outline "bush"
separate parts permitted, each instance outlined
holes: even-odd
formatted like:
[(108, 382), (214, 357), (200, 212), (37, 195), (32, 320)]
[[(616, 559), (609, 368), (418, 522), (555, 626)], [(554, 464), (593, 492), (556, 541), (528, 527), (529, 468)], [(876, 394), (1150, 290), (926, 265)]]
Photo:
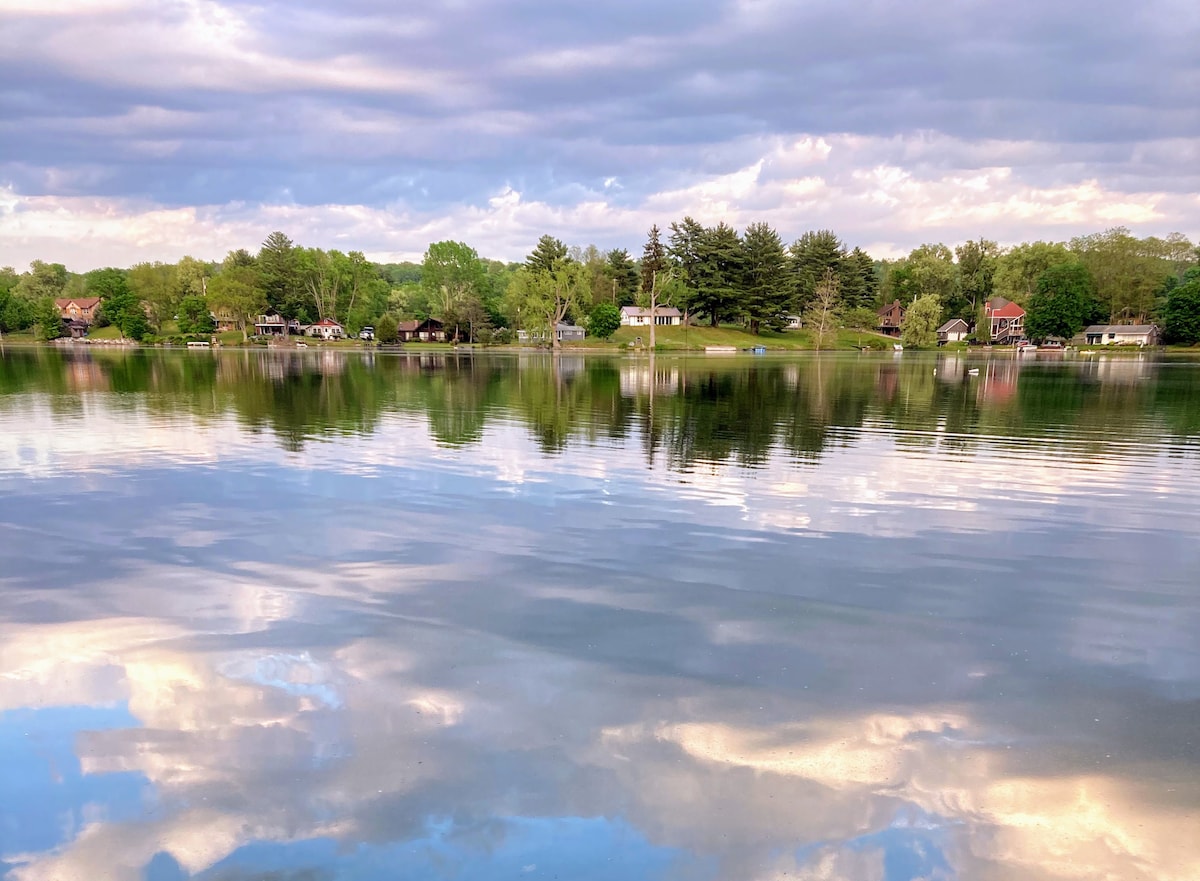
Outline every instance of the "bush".
[(619, 310), (616, 306), (606, 303), (600, 303), (592, 311), (588, 320), (588, 332), (591, 336), (602, 339), (609, 339), (621, 325), (621, 315)]
[(389, 314), (385, 314), (378, 321), (375, 327), (375, 338), (380, 343), (388, 344), (397, 342), (398, 338), (398, 323), (395, 317)]

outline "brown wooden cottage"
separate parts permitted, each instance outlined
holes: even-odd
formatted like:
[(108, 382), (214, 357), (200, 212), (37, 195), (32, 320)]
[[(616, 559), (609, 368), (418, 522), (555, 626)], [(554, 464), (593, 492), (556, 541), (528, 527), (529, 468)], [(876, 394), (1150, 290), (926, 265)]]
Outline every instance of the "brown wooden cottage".
[(892, 303), (877, 310), (878, 320), (877, 328), (880, 333), (890, 336), (896, 337), (900, 336), (902, 325), (906, 311), (898, 299)]
[(411, 320), (400, 322), (398, 326), (398, 339), (402, 342), (444, 342), (446, 338), (444, 323), (431, 317), (423, 320)]

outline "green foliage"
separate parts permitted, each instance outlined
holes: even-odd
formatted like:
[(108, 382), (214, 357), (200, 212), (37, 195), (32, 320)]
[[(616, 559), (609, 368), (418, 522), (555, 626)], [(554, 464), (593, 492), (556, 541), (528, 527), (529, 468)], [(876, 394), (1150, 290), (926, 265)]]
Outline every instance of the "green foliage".
[[(264, 241), (255, 262), (260, 277), (254, 286), (261, 289), (265, 297), (267, 306), (274, 309), (287, 318), (298, 318), (305, 307), (305, 290), (301, 275), (301, 255), (290, 238), (280, 231), (274, 231)], [(237, 258), (237, 265), (244, 266), (240, 253)]]
[(140, 342), (150, 331), (150, 327), (143, 304), (131, 289), (124, 271), (113, 268), (107, 268), (87, 273), (89, 295), (101, 297), (103, 302), (103, 310), (106, 320), (119, 329), (123, 337)]
[(1051, 266), (1038, 277), (1034, 293), (1030, 296), (1025, 321), (1025, 333), (1031, 340), (1042, 341), (1051, 336), (1069, 339), (1082, 330), (1095, 316), (1097, 309), (1095, 297), (1095, 284), (1089, 271), (1082, 263), (1074, 262)]
[(814, 290), (809, 304), (804, 313), (804, 325), (811, 335), (814, 347), (818, 351), (830, 347), (834, 344), (841, 318), (840, 299), (840, 282), (834, 266), (830, 266), (825, 269), (825, 274)]
[(148, 306), (154, 327), (160, 328), (176, 314), (182, 294), (178, 280), (178, 271), (176, 265), (157, 262), (144, 262), (136, 265), (127, 272), (128, 285), (134, 296)]
[(179, 331), (183, 334), (211, 334), (215, 329), (215, 325), (210, 314), (207, 301), (203, 297), (192, 294), (182, 298), (179, 305), (178, 320)]
[[(691, 311), (696, 300), (698, 279), (700, 275), (700, 243), (705, 231), (704, 227), (691, 217), (685, 217), (681, 222), (672, 222), (667, 253), (682, 287), (679, 307)], [(652, 257), (651, 246), (658, 242), (657, 225), (651, 229), (650, 238), (645, 247), (642, 264), (642, 293), (643, 299), (649, 296), (652, 289), (656, 271), (661, 276), (667, 268)]]
[(63, 335), (61, 313), (53, 298), (49, 297), (44, 297), (37, 302), (34, 315), (37, 340), (48, 341), (57, 339)]
[[(636, 301), (640, 280), (638, 268), (626, 249), (613, 249), (606, 254), (606, 274), (615, 284), (616, 306), (633, 305)], [(657, 235), (657, 226), (653, 230)]]
[(525, 265), (531, 272), (554, 273), (567, 261), (568, 250), (565, 243), (547, 234), (541, 236), (535, 248), (527, 258)]
[(1200, 269), (1193, 269), (1185, 275), (1185, 283), (1175, 288), (1170, 294), (1162, 315), (1165, 341), (1172, 344), (1195, 345), (1200, 342)]
[(996, 242), (981, 238), (977, 241), (969, 241), (957, 247), (955, 253), (957, 260), (962, 301), (946, 309), (948, 315), (970, 321), (981, 304), (993, 296), (995, 275), (1000, 257), (1000, 249)]
[(776, 330), (785, 326), (785, 317), (793, 302), (793, 279), (789, 271), (787, 254), (780, 236), (767, 223), (753, 223), (748, 226), (742, 241), (743, 283), (741, 305), (752, 332), (758, 334), (763, 324)]
[(961, 299), (958, 268), (955, 264), (953, 252), (944, 244), (925, 244), (913, 250), (905, 262), (906, 267), (914, 300), (921, 297), (932, 296), (936, 298), (941, 306), (958, 307)]
[(841, 301), (845, 309), (871, 308), (875, 303), (879, 292), (879, 284), (874, 262), (867, 253), (857, 247), (841, 260), (840, 276)]
[(1022, 306), (1026, 305), (1036, 286), (1038, 277), (1053, 265), (1072, 262), (1073, 257), (1063, 244), (1038, 241), (1015, 246), (998, 258), (993, 280), (994, 295), (1003, 297)]
[(1157, 255), (1156, 240), (1139, 240), (1132, 236), (1127, 228), (1119, 227), (1104, 232), (1075, 238), (1071, 242), (1071, 249), (1088, 268), (1095, 280), (1097, 296), (1108, 313), (1110, 321), (1131, 320), (1136, 322), (1146, 320), (1153, 312), (1156, 295), (1173, 271), (1172, 265)]
[(430, 245), (423, 258), (421, 284), (433, 313), (445, 324), (449, 333), (455, 333), (454, 328), (467, 328), (467, 339), (472, 340), (477, 327), (491, 322), (483, 305), (488, 286), (487, 269), (475, 250), (464, 243), (444, 240)]
[(16, 293), (31, 302), (61, 297), (70, 277), (64, 265), (55, 263), (51, 264), (35, 259), (30, 265), (30, 270), (21, 276), (16, 286)]
[(937, 342), (937, 329), (942, 322), (942, 307), (936, 295), (926, 294), (918, 297), (908, 306), (901, 329), (901, 339), (904, 346), (910, 348), (934, 348)]
[(267, 302), (265, 294), (260, 285), (261, 277), (254, 266), (230, 265), (208, 283), (208, 303), (218, 318), (235, 322), (245, 338), (248, 319), (266, 310)]
[(874, 331), (879, 323), (878, 315), (874, 309), (859, 306), (848, 309), (843, 313), (843, 323), (849, 328)]
[[(640, 272), (640, 288), (643, 293), (648, 295), (653, 288), (656, 275), (664, 273), (668, 267), (668, 252), (661, 240), (661, 232), (656, 224), (650, 228), (647, 240), (643, 248)], [(676, 229), (676, 225), (672, 224), (672, 230)]]
[(806, 232), (790, 247), (791, 267), (794, 274), (795, 293), (798, 307), (805, 310), (814, 297), (817, 286), (825, 277), (829, 270), (841, 276), (843, 259), (846, 255), (845, 247), (834, 232), (826, 229)]
[(733, 228), (723, 222), (703, 230), (696, 245), (696, 263), (693, 271), (690, 309), (707, 317), (714, 328), (722, 321), (736, 317), (740, 311), (744, 281), (745, 258), (740, 237)]
[(600, 303), (593, 308), (588, 319), (588, 331), (591, 336), (602, 339), (608, 339), (621, 325), (621, 314), (619, 309), (614, 305), (607, 303)]
[(508, 289), (508, 296), (511, 308), (524, 329), (552, 340), (556, 349), (559, 344), (552, 330), (571, 313), (580, 311), (582, 296), (584, 291), (582, 269), (579, 264), (564, 260), (555, 271), (534, 271), (525, 266), (516, 272)]
[(391, 313), (381, 316), (375, 327), (376, 340), (381, 343), (388, 344), (397, 342), (398, 338), (398, 321)]

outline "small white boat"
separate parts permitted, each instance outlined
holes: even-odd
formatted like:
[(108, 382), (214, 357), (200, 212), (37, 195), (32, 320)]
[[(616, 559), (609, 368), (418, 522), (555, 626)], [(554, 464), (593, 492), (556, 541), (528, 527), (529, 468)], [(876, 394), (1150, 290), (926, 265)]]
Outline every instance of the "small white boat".
[(972, 368), (967, 371), (968, 375), (973, 376), (978, 376), (980, 372), (979, 368)]
[(893, 343), (893, 351), (903, 351), (903, 345), (899, 343)]

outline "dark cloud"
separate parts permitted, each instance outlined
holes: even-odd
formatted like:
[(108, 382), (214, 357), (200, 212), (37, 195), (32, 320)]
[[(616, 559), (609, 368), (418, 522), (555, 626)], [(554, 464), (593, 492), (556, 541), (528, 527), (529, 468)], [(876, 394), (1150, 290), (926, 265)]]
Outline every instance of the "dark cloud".
[(1192, 194), (1196, 188), (1200, 18), (1189, 3), (1159, 0), (1132, 9), (1122, 2), (1033, 2), (795, 4), (766, 0), (642, 3), (463, 2), (400, 10), (383, 1), (162, 4), (128, 0), (125, 8), (55, 15), (0, 11), (0, 184), (25, 195), (124, 197), (170, 206), (256, 204), (404, 206), (427, 217), (478, 204), (511, 185), (528, 200), (566, 209), (595, 197), (617, 206), (636, 206), (649, 196), (753, 165), (781, 144), (802, 136), (858, 137), (853, 156), (834, 156), (826, 180), (836, 181), (884, 162), (924, 180), (982, 168), (1012, 167), (1014, 185), (1072, 187), (1094, 178), (1105, 192)]

